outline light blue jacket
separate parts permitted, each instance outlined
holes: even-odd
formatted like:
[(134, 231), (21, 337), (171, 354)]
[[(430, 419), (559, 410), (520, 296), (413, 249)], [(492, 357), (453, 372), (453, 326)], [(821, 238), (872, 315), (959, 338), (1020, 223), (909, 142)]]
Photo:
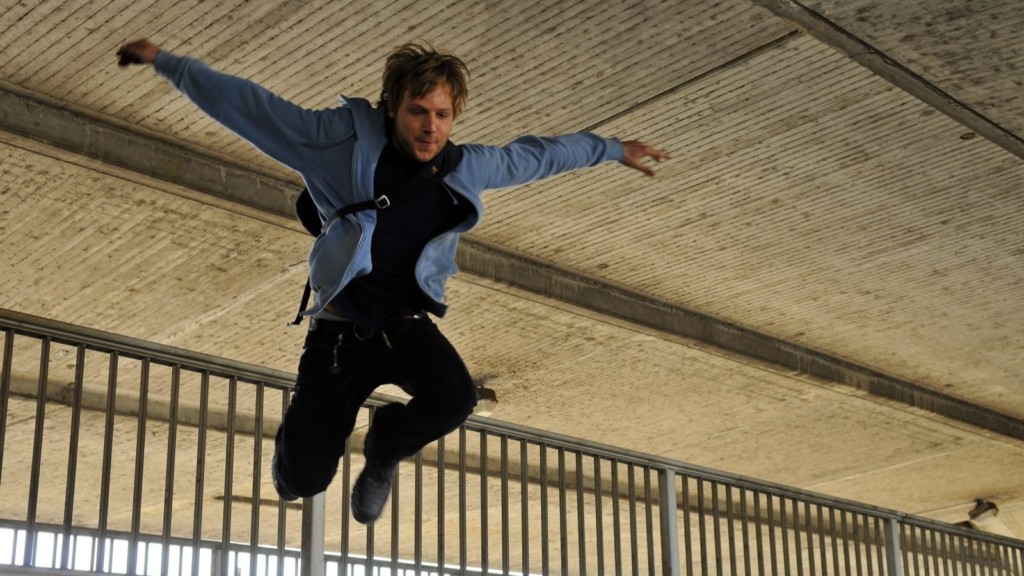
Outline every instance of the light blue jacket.
[[(270, 157), (300, 173), (321, 215), (329, 215), (342, 206), (373, 199), (373, 182), (377, 161), (386, 143), (385, 106), (373, 107), (365, 98), (341, 99), (340, 107), (314, 111), (292, 104), (250, 81), (215, 71), (199, 61), (161, 51), (154, 62), (156, 70), (208, 115)], [(622, 143), (590, 133), (579, 133), (548, 138), (525, 135), (502, 147), (473, 144), (463, 145), (463, 161), (442, 180), (448, 189), (471, 203), (475, 210), (455, 228), (432, 239), (425, 247), (414, 270), (421, 289), (436, 303), (439, 314), (445, 311), (445, 283), (456, 272), (455, 253), (460, 235), (476, 226), (484, 212), (480, 196), (486, 190), (520, 185), (558, 174), (608, 161), (623, 161)], [(315, 241), (309, 256), (310, 281), (316, 300), (305, 315), (316, 315), (354, 278), (369, 273), (372, 267), (370, 243), (376, 222), (376, 210), (366, 210), (335, 220)]]

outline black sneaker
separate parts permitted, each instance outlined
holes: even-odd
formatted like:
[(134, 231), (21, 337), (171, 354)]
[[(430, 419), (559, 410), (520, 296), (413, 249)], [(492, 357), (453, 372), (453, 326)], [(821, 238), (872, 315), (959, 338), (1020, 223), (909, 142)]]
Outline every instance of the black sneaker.
[(299, 497), (287, 489), (283, 481), (279, 478), (278, 467), (278, 455), (275, 453), (272, 460), (272, 465), (271, 469), (273, 484), (280, 497), (286, 501), (296, 501)]
[(351, 497), (351, 505), (353, 517), (362, 524), (369, 524), (378, 519), (390, 494), (395, 466), (383, 466), (368, 462), (357, 478), (353, 486)]

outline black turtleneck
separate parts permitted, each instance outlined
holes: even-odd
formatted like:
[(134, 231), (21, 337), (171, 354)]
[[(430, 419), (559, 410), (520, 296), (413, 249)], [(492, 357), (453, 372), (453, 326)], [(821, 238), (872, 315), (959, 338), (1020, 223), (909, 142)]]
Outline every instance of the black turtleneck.
[[(415, 266), (424, 247), (428, 241), (452, 228), (468, 216), (469, 205), (447, 190), (442, 183), (438, 182), (420, 191), (409, 201), (399, 206), (377, 211), (377, 224), (372, 237), (371, 250), (373, 268), (370, 274), (353, 279), (335, 300), (345, 318), (360, 325), (375, 327), (411, 311), (419, 311), (429, 306), (429, 300), (419, 287), (415, 279)], [(382, 152), (374, 172), (374, 187), (377, 191), (389, 189), (422, 168), (423, 164), (403, 154), (389, 143)]]

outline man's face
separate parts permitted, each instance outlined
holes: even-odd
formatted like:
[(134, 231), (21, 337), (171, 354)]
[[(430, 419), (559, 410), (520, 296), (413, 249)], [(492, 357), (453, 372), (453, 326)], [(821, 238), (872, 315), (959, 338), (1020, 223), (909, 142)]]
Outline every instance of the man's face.
[(454, 119), (454, 113), (450, 87), (446, 84), (439, 84), (432, 90), (419, 98), (412, 98), (407, 90), (393, 115), (395, 123), (393, 141), (396, 147), (403, 153), (421, 162), (431, 161), (447, 143)]

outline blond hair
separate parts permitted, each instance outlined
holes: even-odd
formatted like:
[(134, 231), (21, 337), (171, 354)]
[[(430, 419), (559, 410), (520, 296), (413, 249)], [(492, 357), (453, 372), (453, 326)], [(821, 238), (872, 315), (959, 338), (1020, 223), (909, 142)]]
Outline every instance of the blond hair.
[(456, 117), (464, 110), (468, 99), (467, 79), (469, 75), (468, 69), (462, 60), (450, 52), (437, 50), (428, 44), (407, 43), (394, 49), (386, 60), (383, 75), (383, 83), (380, 99), (391, 114), (395, 114), (406, 91), (413, 98), (422, 97), (439, 85), (446, 84), (451, 90), (453, 113)]

